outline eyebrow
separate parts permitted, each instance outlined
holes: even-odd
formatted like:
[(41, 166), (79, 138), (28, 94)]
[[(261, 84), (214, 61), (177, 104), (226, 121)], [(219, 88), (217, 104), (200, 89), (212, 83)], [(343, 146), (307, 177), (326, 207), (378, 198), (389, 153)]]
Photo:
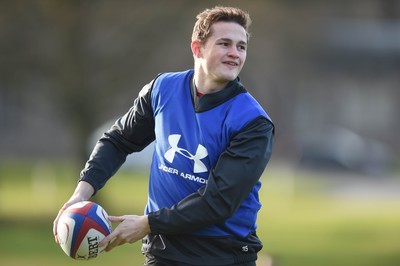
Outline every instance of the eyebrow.
[[(227, 41), (232, 42), (233, 40), (229, 38), (220, 38), (216, 40), (219, 41)], [(242, 45), (247, 45), (247, 41), (239, 41), (238, 43)]]

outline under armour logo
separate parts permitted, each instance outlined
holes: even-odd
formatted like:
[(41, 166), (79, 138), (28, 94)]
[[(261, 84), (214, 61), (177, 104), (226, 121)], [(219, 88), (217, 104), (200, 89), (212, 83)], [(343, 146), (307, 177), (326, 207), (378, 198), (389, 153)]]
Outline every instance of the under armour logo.
[(172, 163), (174, 159), (176, 153), (177, 153), (189, 159), (194, 161), (194, 167), (193, 172), (196, 173), (207, 172), (207, 169), (206, 165), (200, 160), (208, 156), (208, 152), (206, 148), (200, 144), (199, 144), (195, 155), (192, 154), (188, 151), (179, 147), (178, 148), (178, 143), (181, 137), (181, 135), (177, 134), (173, 134), (168, 137), (168, 141), (171, 147), (164, 155), (164, 157), (168, 162)]

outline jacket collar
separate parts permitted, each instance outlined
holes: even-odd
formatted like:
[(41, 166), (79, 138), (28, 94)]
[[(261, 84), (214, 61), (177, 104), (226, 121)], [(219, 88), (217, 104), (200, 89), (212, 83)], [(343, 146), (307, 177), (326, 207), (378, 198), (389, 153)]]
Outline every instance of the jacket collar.
[(191, 82), (190, 86), (191, 90), (192, 101), (196, 112), (204, 112), (214, 108), (224, 103), (237, 95), (241, 93), (246, 93), (247, 91), (242, 84), (239, 77), (234, 80), (229, 82), (225, 88), (217, 92), (209, 94), (206, 94), (201, 97), (197, 96), (197, 91), (194, 82), (194, 75), (192, 75)]

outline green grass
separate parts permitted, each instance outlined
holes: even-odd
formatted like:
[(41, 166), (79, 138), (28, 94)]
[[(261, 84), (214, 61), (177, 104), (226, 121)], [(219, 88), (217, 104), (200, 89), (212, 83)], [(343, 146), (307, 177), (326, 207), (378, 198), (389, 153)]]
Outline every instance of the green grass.
[(0, 254), (0, 261), (1, 265), (14, 266), (20, 266), (25, 265), (36, 266), (54, 265), (61, 266), (85, 264), (86, 265), (141, 265), (143, 261), (140, 255), (140, 248), (139, 243), (132, 245), (128, 245), (122, 246), (108, 253), (102, 253), (98, 259), (87, 261), (76, 261), (68, 257), (55, 242), (51, 230), (51, 223), (45, 224), (40, 224), (36, 223), (32, 225), (20, 224), (1, 224), (1, 230), (2, 240)]
[[(263, 203), (258, 222), (259, 228), (258, 233), (264, 244), (258, 265), (262, 266), (265, 257), (270, 256), (279, 266), (391, 266), (400, 265), (400, 197), (344, 197), (331, 192), (339, 183), (322, 173), (299, 173), (295, 175), (290, 171), (284, 171), (280, 168), (271, 167), (262, 178), (264, 182), (260, 197)], [(71, 165), (61, 164), (2, 164), (0, 170), (0, 264), (9, 266), (18, 265), (36, 265), (40, 266), (53, 265), (76, 265), (82, 263), (86, 265), (142, 265), (143, 259), (140, 250), (140, 243), (118, 247), (111, 252), (103, 254), (96, 260), (82, 262), (69, 259), (54, 241), (52, 233), (52, 222), (60, 207), (73, 191), (79, 170)], [(108, 213), (113, 215), (132, 214), (141, 214), (146, 203), (147, 185), (146, 175), (121, 172), (110, 181), (104, 189), (99, 192), (96, 200), (105, 207)]]
[(322, 265), (326, 266), (361, 265), (400, 265), (400, 195), (395, 199), (386, 197), (378, 198), (372, 198), (342, 197), (330, 192), (331, 186), (339, 185), (321, 174), (307, 174), (311, 177), (288, 177), (275, 172), (275, 175), (267, 184), (264, 201), (267, 205), (260, 216), (261, 220), (266, 219), (260, 230), (261, 237), (264, 241), (267, 252), (271, 253), (281, 265)]

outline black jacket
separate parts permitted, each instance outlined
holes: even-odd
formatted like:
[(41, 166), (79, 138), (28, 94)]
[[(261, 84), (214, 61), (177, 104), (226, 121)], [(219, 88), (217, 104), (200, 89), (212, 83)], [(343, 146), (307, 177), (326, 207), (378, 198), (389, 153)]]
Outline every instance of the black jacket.
[[(254, 260), (257, 252), (262, 246), (255, 233), (251, 235), (246, 239), (205, 239), (183, 234), (191, 230), (190, 221), (196, 221), (196, 228), (199, 224), (205, 226), (227, 217), (239, 206), (246, 195), (247, 187), (253, 187), (259, 179), (259, 174), (243, 173), (246, 177), (246, 181), (229, 178), (233, 171), (245, 171), (245, 169), (254, 169), (254, 173), (259, 173), (263, 171), (271, 156), (274, 136), (274, 125), (265, 118), (257, 118), (233, 138), (227, 150), (221, 154), (218, 164), (222, 164), (227, 167), (219, 167), (210, 171), (210, 175), (225, 177), (226, 185), (234, 188), (229, 195), (224, 195), (224, 200), (231, 208), (227, 208), (222, 205), (219, 211), (211, 211), (207, 201), (202, 200), (203, 195), (201, 190), (183, 200), (174, 208), (161, 210), (148, 215), (152, 235), (147, 238), (146, 243), (150, 241), (151, 245), (145, 244), (147, 251), (159, 256), (191, 263), (193, 256), (203, 259), (202, 265), (226, 265), (239, 260)], [(153, 81), (144, 87), (128, 112), (115, 123), (110, 130), (106, 132), (96, 145), (85, 167), (82, 171), (80, 180), (84, 180), (92, 185), (97, 192), (125, 161), (127, 154), (140, 151), (155, 139), (153, 112), (150, 100)], [(198, 98), (194, 85), (192, 89), (193, 103), (196, 112), (202, 112), (219, 105), (238, 94), (247, 92), (239, 81), (235, 79), (224, 90)], [(237, 163), (236, 156), (249, 158), (246, 162), (250, 166), (245, 168), (235, 167)], [(192, 208), (178, 208), (187, 204), (191, 204)], [(245, 256), (241, 250), (245, 245), (247, 250)], [(153, 245), (150, 240), (162, 242)], [(263, 157), (262, 161), (250, 159)], [(210, 246), (214, 250), (210, 254)], [(249, 144), (253, 149), (247, 149)], [(218, 188), (207, 188), (215, 189), (218, 194)], [(159, 251), (157, 247), (163, 247)], [(219, 257), (221, 261), (217, 263)]]

